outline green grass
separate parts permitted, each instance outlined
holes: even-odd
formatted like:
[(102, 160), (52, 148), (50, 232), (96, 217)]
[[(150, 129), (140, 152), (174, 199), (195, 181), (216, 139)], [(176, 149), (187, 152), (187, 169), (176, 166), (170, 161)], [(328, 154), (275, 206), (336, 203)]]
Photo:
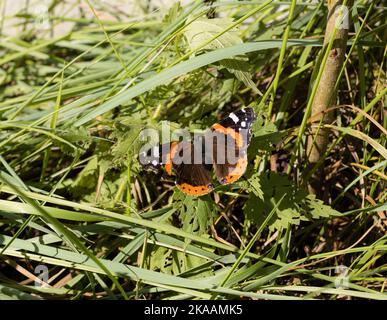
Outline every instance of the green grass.
[[(333, 125), (311, 124), (310, 109), (325, 60), (319, 60), (326, 24), (327, 8), (322, 4), (309, 4), (296, 1), (216, 1), (214, 8), (222, 20), (206, 18), (208, 7), (199, 0), (182, 7), (175, 4), (169, 11), (145, 9), (143, 16), (131, 16), (97, 1), (74, 1), (73, 7), (88, 13), (74, 16), (54, 1), (49, 12), (50, 28), (55, 29), (62, 21), (72, 21), (72, 31), (60, 36), (38, 30), (37, 17), (23, 11), (17, 15), (22, 31), (13, 36), (6, 36), (10, 16), (2, 16), (0, 52), (0, 299), (367, 299), (386, 300), (387, 269), (386, 170), (387, 161), (386, 136), (386, 11), (382, 1), (354, 1), (346, 58), (336, 85), (335, 118)], [(175, 128), (204, 129), (229, 112), (247, 106), (253, 107), (258, 115), (249, 149), (249, 167), (244, 177), (231, 186), (218, 186), (212, 194), (197, 198), (185, 196), (175, 188), (173, 178), (143, 171), (136, 158), (142, 144), (139, 134), (143, 128), (161, 129), (166, 120)], [(330, 131), (328, 150), (309, 172), (305, 144), (313, 125)], [(315, 172), (322, 167), (326, 175), (322, 194), (308, 194), (306, 186)], [(49, 275), (46, 287), (35, 285), (41, 275), (34, 270), (39, 265), (47, 266)], [(347, 266), (347, 286), (338, 286), (338, 266)], [(108, 9), (111, 20), (102, 15)]]

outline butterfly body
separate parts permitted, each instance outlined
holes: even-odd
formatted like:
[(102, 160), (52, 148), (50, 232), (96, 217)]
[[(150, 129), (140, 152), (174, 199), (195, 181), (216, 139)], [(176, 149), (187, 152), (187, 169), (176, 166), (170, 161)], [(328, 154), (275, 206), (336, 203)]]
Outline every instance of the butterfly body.
[(214, 188), (212, 181), (212, 172), (213, 170), (220, 184), (229, 184), (238, 180), (245, 172), (247, 165), (247, 148), (250, 142), (251, 136), (251, 126), (255, 119), (255, 115), (253, 109), (249, 108), (244, 108), (232, 113), (227, 117), (216, 123), (202, 135), (194, 137), (193, 141), (175, 141), (169, 144), (155, 146), (140, 154), (140, 162), (152, 170), (159, 170), (163, 168), (166, 174), (170, 176), (176, 175), (176, 186), (184, 193), (194, 196), (201, 196), (210, 193)]

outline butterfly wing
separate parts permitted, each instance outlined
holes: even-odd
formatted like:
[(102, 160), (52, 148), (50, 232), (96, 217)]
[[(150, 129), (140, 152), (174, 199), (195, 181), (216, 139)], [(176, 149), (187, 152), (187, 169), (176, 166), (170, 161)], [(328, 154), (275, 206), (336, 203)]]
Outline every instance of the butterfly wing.
[[(211, 174), (212, 166), (218, 179), (221, 184), (228, 184), (237, 181), (245, 172), (247, 165), (247, 148), (250, 143), (251, 137), (251, 126), (255, 119), (255, 114), (252, 108), (245, 108), (232, 113), (227, 117), (214, 124), (209, 132), (216, 133), (221, 139), (213, 139), (211, 152), (198, 151), (198, 146), (203, 144), (204, 141), (197, 143), (189, 141), (173, 142), (167, 145), (160, 145), (154, 146), (140, 153), (139, 160), (144, 167), (159, 170), (162, 166), (168, 175), (172, 175), (174, 170), (176, 175), (176, 185), (183, 192), (190, 195), (197, 196), (203, 195), (212, 191), (214, 187), (212, 183)], [(194, 160), (194, 154), (199, 154), (199, 161)], [(228, 156), (230, 151), (234, 155), (231, 160)], [(223, 157), (218, 156), (223, 153)], [(168, 149), (166, 153), (164, 149)]]
[(163, 164), (162, 163), (162, 156), (161, 152), (162, 148), (162, 145), (158, 144), (154, 144), (156, 145), (147, 146), (149, 145), (144, 146), (140, 151), (138, 158), (139, 162), (143, 169), (155, 172), (158, 172)]
[[(255, 114), (252, 108), (245, 108), (232, 113), (227, 117), (214, 124), (211, 129), (222, 139), (217, 139), (214, 143), (213, 164), (215, 173), (219, 182), (222, 184), (229, 184), (236, 181), (245, 173), (247, 165), (247, 148), (251, 140), (251, 126), (255, 119)], [(222, 160), (224, 161), (220, 161), (220, 155), (223, 155)]]
[(172, 148), (173, 154), (171, 158), (173, 167), (176, 174), (176, 185), (184, 193), (194, 196), (199, 196), (204, 195), (212, 191), (213, 187), (211, 175), (212, 164), (206, 164), (202, 160), (194, 162), (195, 143), (183, 141), (178, 143)]

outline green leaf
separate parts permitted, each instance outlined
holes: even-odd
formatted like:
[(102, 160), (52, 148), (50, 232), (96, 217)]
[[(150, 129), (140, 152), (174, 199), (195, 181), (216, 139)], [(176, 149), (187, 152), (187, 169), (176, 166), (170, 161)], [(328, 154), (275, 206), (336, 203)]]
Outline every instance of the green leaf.
[(4, 284), (0, 284), (0, 300), (41, 300), (37, 297), (19, 290), (5, 285)]
[[(62, 219), (76, 221), (99, 221), (104, 219), (90, 214), (61, 209), (53, 207), (43, 206), (39, 206), (44, 210), (54, 217), (58, 219)], [(4, 200), (0, 200), (0, 211), (3, 211), (15, 213), (23, 213), (42, 216), (38, 210), (32, 206), (28, 204), (17, 202)]]
[[(229, 18), (217, 18), (213, 19), (203, 18), (199, 18), (192, 22), (187, 22), (189, 23), (184, 30), (184, 34), (188, 42), (190, 48), (193, 52), (200, 46), (212, 38), (223, 32), (227, 28), (233, 23), (233, 19)], [(233, 46), (234, 45), (244, 43), (239, 36), (239, 31), (236, 27), (224, 33), (219, 36), (213, 41), (202, 48), (208, 50), (209, 50)]]
[[(89, 148), (92, 142), (92, 139), (90, 134), (86, 128), (81, 126), (82, 127), (70, 127), (64, 130), (58, 131), (57, 134), (59, 137), (76, 146), (78, 151), (84, 152)], [(76, 151), (72, 148), (70, 148), (68, 144), (62, 143), (58, 140), (54, 140), (56, 144), (58, 144), (63, 152), (74, 155)]]
[(299, 225), (301, 221), (312, 221), (319, 218), (326, 218), (340, 215), (340, 213), (328, 206), (323, 204), (321, 200), (316, 199), (315, 196), (308, 195), (306, 191), (299, 188), (285, 176), (271, 172), (270, 174), (262, 174), (260, 177), (262, 188), (262, 196), (260, 199), (255, 195), (251, 195), (244, 205), (244, 211), (247, 218), (254, 221), (260, 225), (269, 213), (274, 208), (274, 204), (284, 197), (283, 201), (281, 202), (272, 218), (269, 222), (270, 230), (286, 229), (292, 225)]
[[(222, 48), (230, 47), (234, 45), (242, 44), (243, 42), (239, 35), (239, 31), (236, 27), (226, 32), (223, 31), (233, 24), (233, 19), (229, 18), (217, 18), (213, 19), (201, 18), (189, 23), (184, 32), (184, 34), (188, 42), (191, 51), (196, 51), (199, 47), (213, 38), (216, 37), (215, 39), (200, 49), (207, 50), (212, 50)], [(225, 67), (247, 86), (251, 88), (256, 92), (259, 92), (253, 81), (252, 81), (248, 63), (246, 64), (247, 58), (237, 58), (233, 59), (225, 59), (219, 62), (221, 65)]]
[(97, 157), (93, 157), (87, 164), (79, 173), (76, 179), (71, 186), (71, 188), (75, 191), (73, 192), (78, 192), (80, 189), (85, 190), (94, 190), (97, 182), (98, 170), (98, 161)]
[(303, 203), (301, 203), (306, 214), (310, 213), (310, 217), (313, 219), (317, 219), (323, 217), (338, 216), (342, 215), (336, 210), (335, 210), (329, 206), (324, 204), (321, 200), (316, 198), (316, 195), (310, 194), (309, 194)]
[(136, 126), (137, 127), (128, 127), (126, 132), (119, 136), (118, 139), (110, 151), (113, 157), (112, 162), (115, 166), (127, 165), (128, 159), (132, 159), (135, 155), (136, 157), (141, 144), (139, 137), (140, 132), (140, 128)]
[(253, 152), (257, 150), (269, 150), (273, 149), (273, 145), (274, 145), (280, 142), (282, 137), (285, 133), (280, 133), (274, 123), (270, 122), (266, 124), (262, 116), (258, 115), (256, 120), (252, 126), (252, 132), (253, 136), (249, 148), (249, 152)]
[(181, 201), (175, 202), (174, 206), (180, 207), (180, 218), (182, 222), (182, 229), (188, 232), (200, 235), (207, 234), (208, 227), (212, 222), (212, 220), (216, 211), (211, 199), (207, 197), (195, 197), (187, 196), (181, 192), (177, 191), (179, 195), (177, 196)]
[(258, 172), (253, 173), (248, 171), (245, 175), (246, 179), (246, 180), (238, 182), (238, 183), (240, 187), (252, 192), (255, 196), (263, 200), (263, 193), (260, 182), (260, 177)]

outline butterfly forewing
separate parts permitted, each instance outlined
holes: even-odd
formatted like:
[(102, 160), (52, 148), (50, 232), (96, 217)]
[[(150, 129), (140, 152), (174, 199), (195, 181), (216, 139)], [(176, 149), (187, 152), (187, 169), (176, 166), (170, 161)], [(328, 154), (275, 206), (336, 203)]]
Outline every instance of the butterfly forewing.
[[(216, 135), (224, 136), (223, 139), (226, 143), (222, 143), (214, 142), (214, 160), (213, 164), (215, 173), (219, 182), (222, 184), (228, 184), (237, 181), (245, 172), (247, 165), (247, 148), (250, 143), (251, 137), (251, 126), (255, 118), (255, 114), (252, 108), (246, 108), (232, 113), (227, 117), (212, 126), (212, 130), (218, 134)], [(224, 155), (225, 161), (219, 161), (219, 154)]]

